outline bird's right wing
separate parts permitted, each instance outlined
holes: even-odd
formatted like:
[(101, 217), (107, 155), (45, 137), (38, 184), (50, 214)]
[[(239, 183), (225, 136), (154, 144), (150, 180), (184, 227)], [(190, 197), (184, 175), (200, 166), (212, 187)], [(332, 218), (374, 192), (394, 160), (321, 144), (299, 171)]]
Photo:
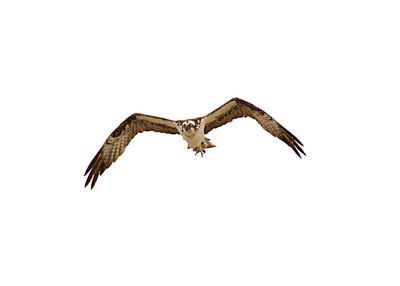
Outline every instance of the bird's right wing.
[(135, 136), (139, 133), (147, 131), (151, 131), (172, 134), (179, 134), (174, 121), (167, 119), (143, 114), (135, 113), (122, 122), (110, 135), (92, 160), (86, 170), (85, 177), (88, 173), (88, 176), (85, 184), (85, 188), (91, 182), (91, 188), (93, 188), (98, 178), (111, 164), (117, 160), (120, 155), (122, 155), (126, 147), (133, 138)]

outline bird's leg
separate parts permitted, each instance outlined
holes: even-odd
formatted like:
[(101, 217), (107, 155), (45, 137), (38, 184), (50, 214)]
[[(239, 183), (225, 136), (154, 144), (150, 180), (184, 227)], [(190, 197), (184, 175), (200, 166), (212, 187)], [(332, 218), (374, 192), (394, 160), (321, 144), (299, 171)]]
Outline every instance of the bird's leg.
[(207, 152), (200, 146), (196, 148), (193, 148), (193, 151), (195, 151), (195, 155), (197, 155), (199, 152), (201, 155), (202, 158), (203, 156), (203, 154)]

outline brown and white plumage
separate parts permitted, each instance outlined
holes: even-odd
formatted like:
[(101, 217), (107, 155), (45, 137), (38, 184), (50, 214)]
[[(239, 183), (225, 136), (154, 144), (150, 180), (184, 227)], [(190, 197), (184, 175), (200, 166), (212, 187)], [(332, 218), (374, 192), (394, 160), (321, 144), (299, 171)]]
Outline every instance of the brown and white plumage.
[(117, 160), (120, 155), (122, 155), (130, 141), (139, 133), (150, 131), (172, 134), (179, 134), (174, 121), (167, 119), (143, 114), (135, 113), (123, 121), (110, 135), (106, 140), (85, 171), (85, 175), (89, 174), (85, 184), (85, 188), (91, 181), (91, 188), (93, 188), (98, 178), (111, 164)]
[(287, 144), (301, 158), (301, 153), (305, 155), (301, 147), (304, 144), (263, 110), (248, 102), (238, 98), (233, 98), (212, 112), (205, 116), (186, 120), (174, 120), (142, 114), (136, 113), (130, 116), (126, 119), (112, 132), (98, 152), (92, 160), (86, 170), (85, 175), (89, 174), (84, 187), (91, 183), (91, 188), (93, 188), (98, 178), (124, 151), (129, 142), (139, 133), (147, 131), (151, 131), (172, 134), (179, 134), (188, 142), (188, 147), (197, 153), (204, 154), (206, 148), (216, 147), (204, 135), (208, 133), (212, 130), (228, 123), (237, 118), (246, 117), (250, 117), (254, 119), (267, 131)]
[(305, 155), (305, 154), (301, 147), (299, 147), (304, 145), (291, 133), (263, 110), (248, 102), (239, 98), (234, 98), (229, 101), (206, 116), (205, 117), (205, 126), (204, 133), (206, 134), (212, 130), (228, 123), (237, 118), (246, 117), (250, 117), (254, 119), (267, 131), (274, 136), (277, 137), (291, 147), (297, 155), (301, 158), (300, 152)]

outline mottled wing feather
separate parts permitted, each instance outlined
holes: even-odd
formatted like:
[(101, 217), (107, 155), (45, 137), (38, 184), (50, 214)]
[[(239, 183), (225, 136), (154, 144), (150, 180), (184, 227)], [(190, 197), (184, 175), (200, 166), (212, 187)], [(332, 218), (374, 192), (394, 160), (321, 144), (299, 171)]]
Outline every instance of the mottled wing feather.
[(263, 110), (252, 104), (239, 98), (234, 98), (229, 101), (206, 116), (205, 117), (205, 126), (204, 133), (206, 134), (212, 130), (230, 122), (235, 119), (249, 116), (254, 119), (267, 131), (287, 144), (301, 158), (300, 152), (305, 155), (306, 155), (302, 149), (303, 143), (290, 132)]
[(110, 135), (92, 160), (86, 170), (85, 175), (89, 174), (85, 184), (85, 188), (91, 181), (91, 188), (93, 188), (99, 176), (114, 162), (122, 155), (130, 141), (139, 133), (147, 131), (151, 131), (172, 134), (179, 134), (174, 121), (167, 119), (158, 117), (135, 113), (122, 122)]

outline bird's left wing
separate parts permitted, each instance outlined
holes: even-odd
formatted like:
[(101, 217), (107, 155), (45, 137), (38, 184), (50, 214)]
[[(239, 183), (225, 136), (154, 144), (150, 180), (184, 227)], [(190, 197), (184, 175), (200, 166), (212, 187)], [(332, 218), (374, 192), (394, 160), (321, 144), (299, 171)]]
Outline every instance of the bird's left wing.
[(133, 138), (135, 136), (139, 133), (147, 131), (151, 131), (172, 134), (179, 134), (174, 121), (159, 117), (136, 113), (135, 113), (122, 122), (110, 135), (92, 160), (86, 170), (85, 177), (88, 173), (88, 176), (85, 184), (85, 188), (91, 181), (91, 188), (93, 188), (98, 178), (111, 164), (117, 160), (120, 155), (122, 155), (126, 147)]
[(246, 101), (239, 98), (233, 98), (215, 110), (204, 117), (205, 124), (204, 133), (206, 134), (212, 130), (228, 123), (238, 118), (246, 117), (250, 117), (256, 120), (261, 126), (265, 130), (275, 137), (277, 137), (293, 149), (293, 150), (301, 159), (301, 153), (305, 156), (305, 153), (301, 147), (303, 145), (300, 140), (279, 123), (271, 116), (263, 110), (256, 106)]

